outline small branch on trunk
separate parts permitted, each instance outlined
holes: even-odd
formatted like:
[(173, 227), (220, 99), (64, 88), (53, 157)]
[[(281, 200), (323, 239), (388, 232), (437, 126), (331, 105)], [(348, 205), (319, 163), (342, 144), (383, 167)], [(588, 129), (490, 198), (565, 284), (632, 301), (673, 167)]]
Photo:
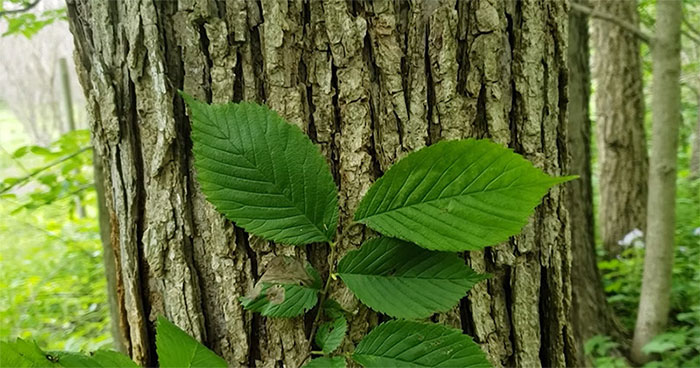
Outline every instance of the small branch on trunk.
[(575, 3), (571, 3), (571, 8), (575, 11), (577, 11), (590, 16), (591, 17), (600, 19), (605, 20), (617, 25), (622, 28), (628, 31), (636, 36), (641, 40), (648, 44), (652, 44), (653, 37), (646, 33), (636, 26), (626, 21), (609, 14), (602, 13), (594, 9), (581, 4)]

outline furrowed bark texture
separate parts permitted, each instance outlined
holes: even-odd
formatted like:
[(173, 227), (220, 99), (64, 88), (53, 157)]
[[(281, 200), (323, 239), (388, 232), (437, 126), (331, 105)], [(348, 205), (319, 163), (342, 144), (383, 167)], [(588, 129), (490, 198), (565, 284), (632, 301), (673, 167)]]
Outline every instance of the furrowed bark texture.
[[(617, 243), (635, 228), (645, 231), (646, 216), (648, 168), (646, 144), (644, 128), (644, 109), (640, 46), (640, 41), (634, 34), (607, 20), (591, 18), (593, 44), (596, 51), (594, 61), (594, 77), (597, 83), (595, 93), (600, 198), (599, 207), (599, 220), (602, 242), (610, 258), (620, 254), (621, 246)], [(592, 2), (597, 11), (611, 15), (638, 26), (637, 0), (596, 0)]]
[(648, 227), (641, 292), (637, 318), (631, 350), (631, 358), (635, 363), (642, 364), (653, 358), (642, 351), (643, 347), (666, 328), (670, 306), (674, 250), (677, 155), (681, 115), (680, 84), (681, 62), (680, 58), (682, 9), (681, 0), (670, 0), (657, 2), (656, 36), (652, 50), (653, 69), (652, 110), (652, 149), (650, 162)]
[[(189, 122), (177, 89), (212, 102), (248, 100), (264, 102), (308, 133), (328, 158), (340, 191), (342, 242), (338, 245), (341, 256), (374, 234), (350, 221), (358, 202), (374, 180), (402, 155), (442, 139), (485, 136), (513, 148), (553, 176), (567, 171), (566, 124), (566, 2), (551, 1), (375, 1), (371, 2), (263, 0), (204, 1), (70, 0), (67, 7), (77, 49), (76, 59), (89, 105), (95, 149), (105, 164), (107, 196), (119, 276), (120, 325), (130, 353), (140, 363), (154, 364), (154, 319), (161, 313), (222, 355), (233, 366), (298, 367), (308, 355), (311, 319), (268, 319), (243, 311), (236, 298), (247, 293), (276, 253), (305, 257), (327, 274), (327, 249), (319, 245), (298, 248), (279, 246), (251, 237), (222, 218), (203, 198), (193, 177)], [(477, 286), (455, 311), (434, 318), (472, 333), (496, 366), (572, 366), (576, 361), (571, 318), (571, 266), (570, 225), (563, 189), (554, 188), (521, 234), (507, 243), (468, 256), (473, 268), (494, 275)], [(381, 318), (361, 305), (338, 281), (331, 285), (331, 295), (354, 314), (343, 349), (348, 350)]]
[(587, 365), (593, 364), (585, 360), (584, 343), (595, 335), (604, 335), (621, 336), (613, 314), (607, 303), (600, 275), (598, 270), (594, 232), (593, 199), (591, 177), (591, 125), (589, 110), (590, 90), (591, 86), (589, 60), (588, 16), (579, 12), (570, 12), (568, 41), (569, 97), (568, 111), (569, 115), (568, 144), (571, 157), (570, 174), (579, 175), (579, 179), (568, 183), (568, 204), (572, 225), (572, 254), (575, 261), (572, 265), (572, 285), (573, 303), (572, 316), (577, 343), (578, 361)]

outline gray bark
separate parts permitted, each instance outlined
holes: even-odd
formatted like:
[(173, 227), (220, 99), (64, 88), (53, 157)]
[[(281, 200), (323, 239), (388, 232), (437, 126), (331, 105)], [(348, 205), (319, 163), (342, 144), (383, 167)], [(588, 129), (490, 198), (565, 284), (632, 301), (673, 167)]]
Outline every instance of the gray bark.
[(648, 228), (642, 285), (638, 313), (631, 352), (631, 359), (639, 364), (647, 361), (651, 358), (642, 352), (643, 346), (666, 328), (670, 306), (671, 283), (674, 251), (676, 180), (678, 137), (681, 118), (680, 87), (680, 26), (682, 19), (682, 6), (680, 0), (657, 1), (656, 38), (652, 46), (653, 73), (652, 96), (652, 133), (649, 184), (649, 207), (647, 220)]
[[(697, 118), (693, 141), (692, 144), (690, 161), (689, 170), (690, 171), (689, 176), (691, 179), (695, 179), (700, 178), (700, 90), (698, 90), (696, 104), (697, 110)], [(700, 85), (700, 81), (698, 84)]]
[[(610, 257), (618, 255), (622, 249), (618, 243), (625, 235), (635, 229), (645, 230), (646, 216), (648, 170), (646, 142), (644, 128), (644, 102), (641, 65), (640, 42), (636, 35), (608, 20), (595, 18), (591, 20), (592, 26), (592, 38), (595, 51), (594, 66), (594, 77), (597, 83), (595, 93), (600, 200), (599, 205), (599, 223), (603, 245)], [(636, 0), (597, 0), (593, 2), (596, 11), (613, 16), (635, 26), (639, 24)]]
[(579, 179), (569, 183), (569, 209), (572, 225), (572, 251), (573, 255), (572, 276), (573, 311), (572, 316), (578, 351), (578, 361), (593, 364), (586, 360), (583, 347), (586, 341), (596, 335), (605, 335), (620, 336), (618, 325), (611, 310), (608, 306), (597, 264), (596, 247), (594, 234), (593, 195), (591, 179), (591, 124), (589, 112), (590, 93), (591, 86), (589, 60), (588, 16), (580, 12), (570, 12), (569, 17), (569, 47), (568, 51), (569, 83), (569, 100), (568, 107), (569, 119), (568, 142), (571, 158), (570, 173), (579, 175)]
[[(243, 311), (236, 298), (249, 292), (269, 261), (278, 253), (306, 257), (325, 273), (327, 250), (321, 247), (281, 247), (250, 236), (223, 219), (203, 197), (194, 181), (188, 120), (176, 89), (213, 102), (248, 100), (264, 102), (304, 130), (320, 146), (330, 163), (340, 190), (340, 255), (358, 246), (373, 233), (359, 226), (349, 226), (355, 207), (372, 182), (396, 160), (411, 151), (444, 138), (487, 137), (514, 149), (553, 176), (567, 173), (566, 120), (566, 2), (456, 1), (381, 1), (367, 2), (282, 0), (184, 1), (171, 2), (70, 0), (68, 13), (77, 48), (76, 58), (88, 104), (95, 147), (105, 166), (106, 200), (110, 213), (119, 284), (120, 322), (130, 355), (141, 364), (154, 364), (153, 322), (160, 313), (222, 355), (232, 366), (297, 367), (308, 356), (310, 321), (300, 318), (288, 320), (268, 319)], [(574, 366), (576, 357), (570, 317), (571, 289), (570, 223), (562, 188), (554, 188), (521, 234), (505, 244), (468, 256), (473, 268), (495, 275), (475, 288), (455, 311), (435, 318), (472, 334), (496, 366)], [(348, 336), (342, 348), (347, 350), (378, 322), (378, 316), (364, 307), (338, 282), (331, 284), (331, 296), (353, 313)]]

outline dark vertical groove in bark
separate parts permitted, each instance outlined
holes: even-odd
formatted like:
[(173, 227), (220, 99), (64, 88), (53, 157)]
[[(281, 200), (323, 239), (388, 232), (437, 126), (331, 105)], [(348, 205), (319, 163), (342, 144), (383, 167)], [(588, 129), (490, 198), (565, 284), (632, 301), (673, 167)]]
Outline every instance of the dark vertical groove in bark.
[[(335, 134), (333, 134), (330, 144), (331, 150), (331, 160), (333, 164), (331, 168), (335, 182), (340, 186), (340, 151), (336, 134), (341, 134), (340, 109), (338, 101), (339, 97), (339, 90), (337, 72), (337, 68), (334, 63), (331, 63), (331, 85), (333, 92), (332, 99), (334, 115), (333, 126)], [(339, 233), (342, 233), (342, 224), (339, 223)]]
[(439, 125), (434, 123), (434, 119), (435, 119), (433, 110), (435, 105), (435, 92), (431, 69), (429, 52), (428, 47), (429, 42), (428, 41), (430, 30), (430, 25), (427, 24), (424, 38), (425, 50), (425, 67), (427, 83), (427, 107), (426, 112), (427, 128), (427, 136), (426, 145), (430, 145), (437, 142), (440, 134)]
[(198, 25), (199, 38), (199, 42), (200, 48), (206, 62), (206, 66), (204, 74), (203, 89), (206, 94), (206, 98), (205, 96), (207, 102), (212, 102), (212, 80), (210, 71), (212, 67), (211, 57), (209, 53), (209, 40), (207, 36), (205, 28), (203, 23)]
[[(542, 295), (539, 300), (539, 309), (540, 317), (546, 320), (554, 317), (549, 314), (550, 307), (547, 302), (547, 296), (548, 292), (546, 272), (543, 271), (540, 276), (540, 294)], [(541, 346), (540, 345), (539, 356), (543, 367), (553, 367), (552, 362), (546, 350), (552, 342), (549, 339), (549, 331), (546, 329), (550, 326), (547, 324), (542, 324), (540, 327), (540, 333), (542, 337)]]
[[(136, 210), (133, 214), (135, 221), (136, 228), (135, 229), (137, 242), (138, 258), (140, 262), (138, 269), (140, 284), (140, 295), (150, 295), (147, 273), (148, 275), (146, 260), (143, 249), (144, 246), (142, 241), (144, 229), (144, 219), (143, 214), (145, 210), (145, 202), (144, 171), (143, 159), (140, 149), (133, 148), (131, 154), (133, 160), (135, 177), (133, 179), (136, 184), (135, 199)], [(136, 96), (133, 82), (129, 81), (127, 96), (130, 100), (129, 104), (125, 104), (129, 113), (123, 116), (128, 116), (126, 124), (128, 134), (133, 141), (134, 147), (140, 147), (140, 137), (137, 113), (135, 108), (136, 104)], [(156, 365), (155, 354), (155, 342), (148, 336), (155, 336), (154, 326), (146, 324), (145, 329), (146, 333), (145, 337), (149, 344), (145, 360), (150, 367)], [(148, 298), (143, 298), (142, 305), (144, 315), (148, 316), (151, 312), (149, 303), (147, 302)]]

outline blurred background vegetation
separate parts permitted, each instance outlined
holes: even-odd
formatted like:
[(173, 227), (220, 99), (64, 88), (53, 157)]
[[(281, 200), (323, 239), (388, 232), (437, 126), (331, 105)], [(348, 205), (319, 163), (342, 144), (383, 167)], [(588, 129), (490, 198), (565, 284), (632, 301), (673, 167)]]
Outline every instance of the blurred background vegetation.
[[(60, 58), (71, 58), (72, 43), (61, 2), (46, 0), (30, 12), (18, 17), (4, 16), (0, 26), (2, 55), (0, 61), (0, 147), (0, 339), (19, 337), (34, 339), (44, 348), (87, 351), (111, 346), (109, 307), (98, 221), (97, 200), (94, 185), (90, 139), (80, 90), (71, 65), (67, 85), (73, 91), (72, 112), (63, 103), (67, 87), (61, 82)], [(700, 87), (700, 44), (684, 43), (683, 58), (682, 121), (680, 137), (675, 258), (670, 326), (667, 332), (654, 339), (645, 349), (661, 354), (662, 360), (646, 364), (650, 367), (700, 367), (700, 180), (690, 176), (690, 157), (699, 113)], [(644, 246), (642, 235), (634, 232), (620, 240), (625, 248), (619, 257), (608, 259), (599, 246), (600, 268), (608, 300), (625, 332), (634, 329), (642, 277)], [(624, 367), (629, 364), (616, 352), (621, 343), (608, 336), (597, 336), (586, 343), (586, 353), (598, 367)], [(642, 26), (649, 31), (654, 23), (654, 1), (643, 0), (639, 9)], [(642, 54), (646, 99), (650, 96), (651, 66), (649, 49), (643, 46)], [(597, 188), (597, 171), (594, 156), (593, 187)], [(647, 107), (647, 132), (651, 118)], [(0, 9), (9, 3), (0, 1)], [(76, 123), (69, 123), (71, 113)]]
[[(89, 351), (104, 347), (111, 348), (109, 309), (99, 230), (90, 141), (81, 93), (72, 64), (72, 39), (64, 18), (65, 9), (62, 1), (43, 1), (29, 12), (14, 16), (4, 16), (0, 24), (0, 86), (0, 158), (0, 339), (19, 337), (34, 339), (44, 348)], [(68, 59), (67, 84), (63, 82), (61, 58)], [(65, 104), (66, 88), (72, 91), (71, 113)], [(0, 2), (0, 9), (18, 6), (7, 1)]]

